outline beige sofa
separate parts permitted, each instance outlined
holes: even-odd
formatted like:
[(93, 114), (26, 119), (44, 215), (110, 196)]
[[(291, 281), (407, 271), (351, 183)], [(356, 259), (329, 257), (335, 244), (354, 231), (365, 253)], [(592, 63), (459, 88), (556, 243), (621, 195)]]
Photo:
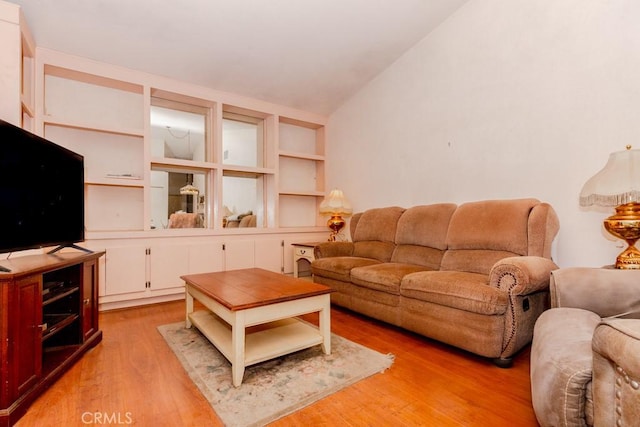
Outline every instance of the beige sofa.
[(640, 425), (640, 271), (628, 271), (609, 269), (572, 267), (552, 272), (550, 287), (552, 308), (541, 315), (535, 326), (531, 354), (531, 378), (532, 400), (537, 419), (542, 427), (613, 426)]
[(257, 219), (256, 215), (252, 214), (246, 214), (238, 216), (234, 219), (226, 220), (223, 225), (227, 228), (238, 228), (257, 227)]
[(475, 201), (460, 205), (445, 203), (405, 208), (393, 207), (373, 209), (353, 215), (350, 223), (351, 241), (322, 243), (315, 248), (315, 260), (311, 265), (314, 281), (333, 287), (332, 303), (492, 359), (500, 366), (510, 366), (513, 355), (530, 342), (535, 321), (548, 306), (548, 288), (550, 272), (557, 268), (550, 256), (552, 242), (559, 228), (557, 216), (551, 206), (534, 199)]

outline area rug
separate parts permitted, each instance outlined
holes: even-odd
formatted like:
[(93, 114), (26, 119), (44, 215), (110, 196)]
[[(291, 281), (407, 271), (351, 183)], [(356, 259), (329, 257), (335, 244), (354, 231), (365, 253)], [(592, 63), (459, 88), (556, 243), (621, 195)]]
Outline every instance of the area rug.
[(231, 366), (227, 359), (194, 327), (187, 330), (182, 322), (157, 327), (159, 331), (182, 364), (184, 368), (225, 425), (230, 427), (261, 426), (291, 413), (360, 380), (389, 368), (393, 362), (393, 356), (379, 353), (332, 333), (332, 353), (326, 356), (319, 345), (311, 348), (247, 367), (240, 387), (234, 388), (231, 381)]

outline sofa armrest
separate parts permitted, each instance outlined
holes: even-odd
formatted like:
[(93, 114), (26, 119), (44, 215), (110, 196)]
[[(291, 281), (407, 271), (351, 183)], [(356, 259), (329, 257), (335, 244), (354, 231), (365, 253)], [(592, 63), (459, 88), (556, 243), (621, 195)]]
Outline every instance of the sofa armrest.
[(316, 259), (331, 257), (346, 256), (350, 256), (353, 254), (354, 246), (353, 242), (327, 242), (314, 246), (314, 255)]
[(573, 267), (556, 270), (552, 273), (550, 282), (551, 302), (551, 307), (568, 307), (579, 308), (594, 312), (602, 317), (620, 316), (640, 312), (640, 270), (621, 270), (602, 268)]
[(534, 256), (520, 256), (505, 258), (497, 262), (492, 268), (489, 275), (489, 285), (516, 295), (527, 295), (548, 289), (551, 271), (559, 268), (554, 262), (546, 258)]
[(640, 417), (640, 358), (636, 355), (640, 354), (640, 320), (634, 319), (608, 319), (600, 323), (596, 328), (592, 342), (593, 354), (593, 381), (592, 385), (594, 406), (594, 425), (610, 426), (625, 425), (635, 425)]

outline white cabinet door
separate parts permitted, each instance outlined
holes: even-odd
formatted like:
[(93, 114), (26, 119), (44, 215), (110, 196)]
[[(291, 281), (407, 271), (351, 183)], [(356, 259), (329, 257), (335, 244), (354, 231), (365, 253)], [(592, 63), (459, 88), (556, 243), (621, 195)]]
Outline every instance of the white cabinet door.
[(189, 245), (183, 244), (179, 245), (151, 245), (148, 261), (149, 259), (149, 278), (150, 284), (149, 289), (156, 290), (179, 287), (185, 286), (180, 276), (189, 274)]
[(146, 286), (146, 247), (136, 246), (122, 247), (107, 248), (105, 256), (105, 278), (104, 295), (113, 295), (144, 291)]
[(273, 240), (255, 240), (255, 267), (261, 268), (278, 273), (282, 273), (283, 265), (283, 248), (281, 239)]
[(193, 274), (220, 271), (224, 269), (224, 255), (221, 242), (213, 242), (207, 243), (193, 244), (189, 246), (189, 274)]
[(224, 243), (224, 270), (234, 270), (248, 268), (253, 268), (255, 265), (254, 250), (255, 245), (253, 240), (235, 240)]

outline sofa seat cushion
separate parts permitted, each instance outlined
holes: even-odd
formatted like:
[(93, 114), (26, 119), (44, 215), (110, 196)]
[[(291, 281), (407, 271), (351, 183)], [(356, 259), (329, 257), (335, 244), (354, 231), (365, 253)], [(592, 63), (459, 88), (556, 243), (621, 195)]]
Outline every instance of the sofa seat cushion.
[(531, 364), (530, 369), (533, 407), (540, 424), (544, 426), (576, 426), (593, 425), (593, 405), (591, 388), (592, 370), (592, 340), (594, 332), (601, 319), (596, 313), (582, 309), (581, 308), (553, 308), (542, 313), (535, 324), (531, 354)]
[(488, 286), (488, 276), (483, 274), (452, 271), (424, 271), (406, 275), (401, 281), (400, 290), (401, 296), (434, 303), (484, 315), (501, 315), (506, 312), (508, 303), (508, 295), (504, 291)]
[(360, 267), (356, 267), (351, 270), (351, 281), (357, 285), (368, 288), (382, 291), (397, 295), (400, 295), (400, 283), (403, 277), (411, 273), (428, 270), (426, 267), (412, 264), (394, 263), (384, 263)]
[(314, 260), (311, 265), (311, 270), (314, 275), (316, 275), (346, 282), (351, 282), (351, 270), (356, 267), (380, 264), (380, 261), (374, 259), (358, 257), (344, 256), (336, 257), (322, 258)]

